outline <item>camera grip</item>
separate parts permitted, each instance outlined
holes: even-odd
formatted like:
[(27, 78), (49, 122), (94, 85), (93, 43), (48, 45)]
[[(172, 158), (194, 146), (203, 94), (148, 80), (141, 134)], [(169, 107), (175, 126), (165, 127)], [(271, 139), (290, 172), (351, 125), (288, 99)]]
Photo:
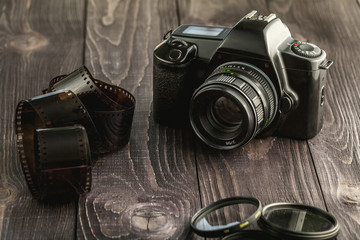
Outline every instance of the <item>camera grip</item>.
[(153, 109), (155, 121), (164, 124), (174, 126), (182, 125), (186, 122), (188, 122), (188, 114), (189, 104), (192, 92), (192, 88), (189, 83), (191, 81), (190, 72), (190, 64), (180, 67), (172, 67), (164, 64), (154, 57), (153, 74)]

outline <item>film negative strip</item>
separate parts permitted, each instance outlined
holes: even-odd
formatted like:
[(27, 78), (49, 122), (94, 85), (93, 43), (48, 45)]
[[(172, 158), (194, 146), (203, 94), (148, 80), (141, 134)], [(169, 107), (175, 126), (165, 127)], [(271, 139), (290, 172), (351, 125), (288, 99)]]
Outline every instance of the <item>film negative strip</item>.
[(127, 91), (119, 87), (102, 82), (93, 78), (85, 66), (84, 66), (67, 75), (62, 75), (50, 80), (49, 88), (43, 91), (45, 94), (26, 100), (20, 101), (17, 107), (15, 124), (17, 137), (17, 144), (21, 165), (29, 188), (34, 198), (41, 199), (62, 194), (74, 193), (81, 194), (90, 190), (91, 182), (91, 166), (94, 164), (91, 159), (91, 153), (96, 154), (108, 152), (119, 148), (127, 144), (129, 140), (135, 104), (135, 98)]

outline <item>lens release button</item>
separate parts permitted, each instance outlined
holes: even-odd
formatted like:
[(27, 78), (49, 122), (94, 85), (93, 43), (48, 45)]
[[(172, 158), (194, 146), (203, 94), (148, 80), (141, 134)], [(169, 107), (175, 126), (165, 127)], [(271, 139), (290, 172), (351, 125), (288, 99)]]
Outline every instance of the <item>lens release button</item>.
[(280, 110), (282, 113), (286, 113), (290, 111), (292, 107), (292, 100), (288, 97), (284, 97), (281, 99), (280, 106)]
[(182, 56), (182, 52), (178, 49), (171, 49), (169, 53), (169, 59), (172, 61), (178, 61)]

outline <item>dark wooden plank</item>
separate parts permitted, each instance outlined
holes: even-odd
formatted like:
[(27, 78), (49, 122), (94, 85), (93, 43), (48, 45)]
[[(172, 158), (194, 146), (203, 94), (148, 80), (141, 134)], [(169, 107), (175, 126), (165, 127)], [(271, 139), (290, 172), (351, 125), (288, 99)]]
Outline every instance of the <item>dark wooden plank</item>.
[[(203, 204), (205, 205), (222, 198), (239, 195), (245, 196), (250, 195), (257, 197), (265, 204), (277, 202), (295, 202), (313, 205), (325, 209), (321, 190), (306, 141), (299, 141), (272, 137), (262, 139), (255, 139), (246, 146), (230, 151), (221, 151), (213, 150), (198, 141), (196, 155), (198, 164), (200, 188)], [(200, 24), (226, 26), (232, 26), (246, 14), (255, 9), (264, 15), (274, 11), (289, 26), (292, 33), (301, 40), (307, 40), (302, 37), (307, 35), (307, 31), (287, 20), (283, 13), (287, 8), (291, 7), (291, 1), (282, 1), (278, 3), (274, 1), (222, 1), (221, 5), (214, 1), (201, 1), (180, 1), (180, 16), (181, 24)], [(278, 4), (279, 8), (274, 7)]]
[(175, 2), (166, 0), (154, 1), (124, 0), (111, 2), (99, 1), (89, 1), (87, 26), (86, 51), (86, 62), (96, 77), (123, 87), (133, 93), (137, 100), (130, 142), (126, 147), (118, 151), (99, 157), (97, 164), (93, 169), (93, 182), (91, 192), (80, 199), (79, 205), (78, 238), (94, 239), (112, 238), (141, 239), (183, 239), (192, 237), (189, 233), (189, 222), (190, 218), (200, 206), (193, 149), (193, 140), (180, 129), (172, 129), (154, 124), (151, 110), (152, 102), (152, 72), (153, 48), (160, 42), (163, 35), (168, 29), (177, 25)]
[[(320, 134), (313, 139), (309, 140), (309, 144), (327, 205), (329, 211), (335, 214), (342, 227), (339, 239), (360, 239), (360, 233), (360, 139), (360, 77), (360, 69), (358, 65), (360, 58), (360, 48), (358, 42), (360, 35), (360, 19), (354, 16), (360, 16), (360, 7), (356, 1), (352, 0), (339, 2), (335, 0), (322, 3), (315, 1), (306, 9), (309, 13), (308, 22), (314, 22), (313, 27), (305, 28), (308, 38), (324, 47), (327, 51), (329, 58), (334, 60), (334, 65), (329, 74), (325, 108), (324, 125)], [(302, 21), (300, 16), (296, 16), (293, 21), (298, 25)], [(299, 6), (295, 5), (293, 9)]]
[(0, 72), (1, 80), (0, 97), (1, 109), (0, 168), (0, 239), (71, 239), (75, 237), (76, 209), (76, 202), (59, 204), (41, 203), (32, 199), (25, 182), (16, 151), (14, 124), (14, 118), (16, 105), (20, 100), (40, 95), (42, 89), (46, 88), (51, 78), (58, 74), (70, 71), (76, 66), (80, 66), (82, 62), (83, 30), (83, 16), (84, 1), (51, 1), (31, 0), (27, 1), (0, 1)]

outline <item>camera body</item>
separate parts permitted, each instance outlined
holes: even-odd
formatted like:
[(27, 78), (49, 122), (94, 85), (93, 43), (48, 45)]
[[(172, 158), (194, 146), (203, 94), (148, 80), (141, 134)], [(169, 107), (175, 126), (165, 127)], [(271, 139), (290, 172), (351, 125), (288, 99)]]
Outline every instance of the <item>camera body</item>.
[(256, 136), (267, 136), (271, 135), (301, 139), (312, 138), (321, 130), (324, 106), (326, 79), (326, 70), (331, 66), (332, 62), (327, 60), (325, 51), (313, 44), (294, 40), (291, 36), (289, 30), (274, 13), (267, 16), (258, 15), (256, 11), (252, 11), (243, 18), (232, 28), (186, 25), (180, 26), (167, 38), (154, 49), (153, 105), (154, 117), (157, 122), (172, 126), (180, 126), (190, 122), (197, 135), (210, 146), (220, 149), (230, 149), (244, 144)]

